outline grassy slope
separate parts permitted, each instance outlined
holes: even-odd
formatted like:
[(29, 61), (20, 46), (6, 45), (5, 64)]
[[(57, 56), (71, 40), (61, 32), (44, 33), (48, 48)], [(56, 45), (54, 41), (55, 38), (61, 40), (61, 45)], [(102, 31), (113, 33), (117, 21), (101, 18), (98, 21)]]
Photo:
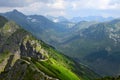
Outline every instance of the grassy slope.
[(37, 61), (34, 59), (32, 59), (32, 61), (38, 68), (44, 72), (49, 75), (60, 79), (63, 80), (69, 79), (70, 80), (80, 80), (80, 79), (76, 74), (71, 71), (71, 67), (72, 68), (69, 64), (70, 64), (74, 63), (68, 59), (64, 56), (60, 54), (52, 48), (47, 45), (41, 41), (40, 42), (41, 46), (44, 50), (48, 52), (49, 57), (48, 60), (44, 61)]
[(68, 58), (57, 51), (52, 47), (51, 47), (43, 42), (41, 40), (40, 43), (43, 49), (48, 52), (49, 57), (47, 61), (43, 61), (37, 62), (33, 60), (33, 63), (39, 68), (41, 69), (39, 70), (43, 70), (50, 75), (60, 78), (62, 80), (67, 80), (65, 79), (74, 80), (79, 80), (80, 77), (81, 80), (84, 79), (82, 80), (87, 80), (92, 79), (96, 77), (95, 73), (94, 73), (84, 66), (74, 62), (74, 61)]

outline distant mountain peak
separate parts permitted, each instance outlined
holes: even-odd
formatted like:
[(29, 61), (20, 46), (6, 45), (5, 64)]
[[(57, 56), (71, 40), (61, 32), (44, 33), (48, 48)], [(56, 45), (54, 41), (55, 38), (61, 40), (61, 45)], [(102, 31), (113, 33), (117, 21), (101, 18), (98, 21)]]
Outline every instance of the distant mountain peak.
[(24, 15), (24, 14), (16, 9), (15, 9), (12, 11), (6, 13), (12, 14), (11, 13), (15, 15), (16, 13), (17, 15), (20, 14)]
[[(26, 15), (25, 15), (21, 12), (16, 9), (13, 10), (5, 13), (1, 14), (6, 17), (6, 18), (11, 20), (11, 18), (14, 18), (13, 21), (15, 21), (15, 19), (19, 20), (21, 18), (23, 17), (26, 18)], [(17, 16), (17, 18), (15, 18), (13, 17)], [(16, 23), (17, 23), (17, 22), (16, 21)], [(18, 19), (18, 18), (19, 18), (19, 19)]]
[(18, 10), (16, 9), (14, 9), (13, 12), (18, 12)]
[(13, 9), (15, 10), (11, 11), (11, 13), (19, 14), (23, 14), (21, 12), (16, 9)]

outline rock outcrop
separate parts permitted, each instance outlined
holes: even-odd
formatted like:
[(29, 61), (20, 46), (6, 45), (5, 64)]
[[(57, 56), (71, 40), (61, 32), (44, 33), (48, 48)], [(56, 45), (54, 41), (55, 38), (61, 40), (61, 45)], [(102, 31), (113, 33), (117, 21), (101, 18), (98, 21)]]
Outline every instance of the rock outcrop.
[[(54, 78), (47, 75), (36, 67), (36, 66), (31, 60), (31, 58), (38, 61), (39, 59), (39, 61), (42, 60), (42, 61), (47, 60), (47, 52), (46, 52), (42, 49), (40, 43), (39, 45), (39, 41), (32, 39), (29, 38), (32, 37), (27, 35), (23, 40), (21, 43), (20, 48), (21, 49), (18, 49), (17, 53), (15, 53), (10, 56), (6, 65), (3, 72), (2, 72), (0, 76), (0, 80), (59, 80), (56, 78)], [(15, 62), (14, 59), (16, 56), (16, 54), (20, 55), (20, 58), (17, 58), (17, 59)], [(39, 49), (36, 49), (37, 48)]]
[(32, 39), (30, 39), (30, 36), (26, 36), (24, 40), (21, 44), (20, 46), (20, 50), (21, 52), (20, 53), (21, 57), (29, 57), (39, 60), (43, 60), (47, 59), (47, 54), (48, 56), (47, 52), (43, 49), (42, 50), (40, 43), (39, 45), (39, 41)]
[(8, 69), (6, 70), (4, 70), (6, 71), (2, 73), (2, 76), (0, 76), (0, 80), (58, 80), (58, 79), (50, 77), (42, 72), (42, 71), (39, 70), (32, 64), (31, 63), (29, 64), (25, 61), (21, 59), (17, 60), (13, 67), (12, 66), (10, 70), (10, 67), (8, 71)]
[[(37, 66), (33, 64), (31, 60), (32, 59), (28, 59), (32, 57), (33, 58), (36, 60), (37, 59), (35, 59), (38, 54), (39, 53), (35, 53), (33, 50), (27, 51), (27, 50), (31, 49), (31, 46), (29, 45), (30, 48), (28, 49), (24, 52), (26, 55), (21, 55), (24, 56), (20, 58), (22, 59), (17, 59), (14, 64), (13, 66), (12, 66), (14, 59), (15, 56), (13, 55), (10, 56), (4, 70), (0, 75), (0, 80), (59, 80), (59, 79), (51, 77), (47, 75), (36, 67)], [(26, 54), (29, 52), (31, 54)], [(36, 56), (31, 55), (33, 54)], [(39, 55), (41, 55), (40, 52)], [(42, 59), (44, 58), (39, 58)]]
[(26, 45), (22, 44), (21, 44), (20, 48), (21, 54), (20, 52), (21, 56), (31, 57), (37, 59), (45, 59), (45, 56), (41, 54), (43, 53), (38, 52), (35, 50), (34, 49), (31, 45), (29, 41), (27, 41)]

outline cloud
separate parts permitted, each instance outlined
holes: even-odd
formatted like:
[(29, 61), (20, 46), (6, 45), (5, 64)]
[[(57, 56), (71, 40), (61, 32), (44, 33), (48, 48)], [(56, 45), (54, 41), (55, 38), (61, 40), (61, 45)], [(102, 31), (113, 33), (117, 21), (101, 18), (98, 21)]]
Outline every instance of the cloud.
[[(72, 2), (73, 9), (97, 9), (101, 10), (108, 9), (116, 9), (120, 8), (120, 1), (118, 0), (112, 0), (114, 1), (110, 0), (88, 0), (90, 1), (86, 0), (80, 0), (78, 1), (79, 0)], [(119, 2), (119, 3), (118, 4), (118, 2)]]
[(0, 7), (22, 7), (28, 5), (33, 1), (29, 0), (31, 1), (25, 0), (26, 1), (16, 0), (0, 0)]
[(51, 1), (52, 0), (0, 0), (0, 7), (21, 7), (28, 6), (36, 2), (40, 2), (47, 3)]
[(35, 2), (29, 5), (30, 6), (18, 7), (15, 9), (19, 9), (17, 10), (21, 11), (26, 14), (37, 14), (46, 15), (59, 16), (59, 15), (64, 16), (67, 14), (65, 12), (66, 8), (66, 4), (65, 6), (64, 1), (60, 0), (62, 1), (55, 0), (57, 1), (51, 2), (53, 1), (49, 2), (45, 3), (46, 2)]
[(120, 7), (120, 0), (0, 0), (0, 12), (3, 12), (8, 11), (14, 9), (19, 9), (17, 10), (21, 11), (26, 14), (39, 14), (44, 15), (61, 16), (61, 15), (64, 16), (70, 17), (77, 16), (88, 16), (92, 15), (95, 16), (93, 15), (108, 16), (106, 15), (115, 16), (119, 16), (120, 12), (119, 13)]
[(65, 9), (65, 5), (66, 7), (65, 2), (64, 0), (56, 0), (56, 1), (52, 3), (48, 3), (48, 5), (47, 3), (48, 7), (56, 9)]

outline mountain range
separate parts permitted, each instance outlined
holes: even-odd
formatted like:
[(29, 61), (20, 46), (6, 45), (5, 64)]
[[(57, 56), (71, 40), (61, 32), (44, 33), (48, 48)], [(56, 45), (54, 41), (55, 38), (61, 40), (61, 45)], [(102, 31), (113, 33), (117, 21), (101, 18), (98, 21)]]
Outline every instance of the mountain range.
[[(5, 17), (9, 20), (13, 20), (14, 21), (18, 24), (24, 29), (28, 31), (34, 35), (37, 39), (42, 40), (46, 43), (51, 45), (64, 54), (70, 57), (80, 63), (82, 62), (82, 63), (86, 65), (93, 70), (98, 73), (102, 76), (111, 75), (109, 76), (119, 75), (120, 71), (120, 58), (119, 60), (120, 54), (120, 19), (116, 19), (112, 20), (114, 18), (109, 18), (105, 20), (101, 19), (99, 21), (94, 18), (94, 20), (89, 20), (87, 17), (86, 20), (82, 20), (77, 22), (71, 21), (71, 22), (66, 20), (62, 18), (62, 19), (67, 21), (53, 22), (54, 21), (49, 18), (49, 19), (43, 16), (39, 15), (25, 15), (22, 13), (16, 10), (13, 11), (5, 13), (1, 13), (1, 15)], [(98, 17), (96, 18), (100, 18), (102, 17)]]
[(53, 47), (45, 43), (41, 40), (39, 40), (36, 38), (29, 32), (25, 30), (20, 26), (18, 25), (13, 21), (8, 20), (4, 17), (0, 16), (0, 80), (92, 80), (99, 77), (99, 75), (94, 72), (90, 69), (83, 65), (78, 63), (72, 59), (66, 56), (59, 52)]
[(114, 19), (116, 18), (111, 17), (107, 17), (97, 16), (93, 16), (79, 17), (74, 17), (70, 19), (68, 19), (62, 16), (55, 17), (47, 15), (46, 17), (50, 20), (57, 23), (58, 22), (68, 22), (77, 23), (81, 21), (91, 21), (102, 22), (109, 21)]

